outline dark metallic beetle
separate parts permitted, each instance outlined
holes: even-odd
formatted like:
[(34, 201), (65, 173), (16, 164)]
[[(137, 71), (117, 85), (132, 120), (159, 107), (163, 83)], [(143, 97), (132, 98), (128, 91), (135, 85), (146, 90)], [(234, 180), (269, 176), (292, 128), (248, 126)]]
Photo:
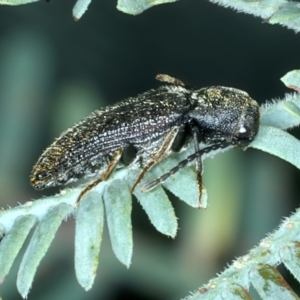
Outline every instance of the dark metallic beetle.
[(202, 167), (201, 154), (219, 148), (223, 148), (230, 145), (246, 148), (256, 135), (259, 127), (259, 106), (246, 92), (233, 88), (215, 86), (198, 89), (186, 87), (182, 82), (167, 75), (158, 75), (157, 79), (170, 84), (146, 92), (134, 98), (129, 98), (119, 103), (94, 112), (88, 117), (63, 133), (43, 153), (34, 167), (30, 179), (34, 188), (39, 189), (65, 184), (79, 179), (94, 176), (93, 180), (81, 193), (78, 200), (89, 190), (100, 182), (107, 179), (115, 168), (138, 165), (143, 169), (132, 187), (132, 191), (152, 166), (158, 163), (172, 151), (178, 151), (190, 141), (194, 143), (195, 153), (160, 178), (144, 186), (143, 190), (146, 191), (154, 187), (192, 160), (196, 159), (196, 167), (198, 175), (198, 180), (201, 196), (201, 177)]

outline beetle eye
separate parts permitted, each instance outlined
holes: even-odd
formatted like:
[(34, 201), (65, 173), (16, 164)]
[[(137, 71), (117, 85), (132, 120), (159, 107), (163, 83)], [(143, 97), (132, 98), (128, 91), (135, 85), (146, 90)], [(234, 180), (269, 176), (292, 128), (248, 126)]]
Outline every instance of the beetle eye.
[(245, 140), (245, 139), (249, 139), (249, 132), (247, 128), (243, 126), (242, 125), (239, 129), (238, 133), (237, 135), (238, 139)]
[(246, 134), (247, 134), (247, 129), (243, 126), (241, 127), (240, 127), (238, 132), (240, 136), (242, 136)]

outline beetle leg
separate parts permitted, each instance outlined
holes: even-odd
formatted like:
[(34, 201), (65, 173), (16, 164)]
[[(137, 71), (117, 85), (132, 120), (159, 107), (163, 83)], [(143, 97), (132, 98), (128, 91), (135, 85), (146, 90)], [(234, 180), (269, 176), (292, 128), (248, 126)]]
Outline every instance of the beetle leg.
[(106, 169), (101, 175), (101, 176), (93, 181), (84, 188), (79, 195), (75, 204), (74, 205), (75, 208), (77, 208), (81, 201), (84, 195), (93, 188), (103, 181), (107, 180), (112, 173), (119, 161), (121, 157), (123, 149), (119, 148), (120, 149), (116, 150), (111, 159)]
[(174, 167), (167, 172), (162, 175), (158, 178), (144, 185), (142, 189), (143, 192), (147, 192), (152, 189), (156, 187), (157, 185), (162, 183), (168, 179), (168, 178), (176, 173), (182, 168), (183, 168), (189, 163), (195, 160), (196, 156), (199, 155), (200, 155), (205, 152), (206, 149), (208, 150), (210, 150), (210, 148), (205, 148), (205, 149), (201, 150), (199, 150), (199, 153), (194, 153), (189, 156), (181, 161)]
[(134, 184), (133, 185), (131, 189), (131, 193), (133, 193), (136, 187), (141, 181), (144, 177), (148, 170), (153, 166), (161, 161), (169, 150), (171, 149), (173, 142), (178, 132), (179, 128), (180, 127), (174, 126), (167, 135), (158, 151), (153, 155), (151, 159), (147, 164), (143, 166), (143, 168)]
[(199, 192), (198, 203), (198, 207), (201, 207), (201, 199), (203, 192), (204, 187), (202, 181), (202, 173), (203, 167), (201, 155), (201, 152), (199, 148), (200, 139), (199, 136), (200, 135), (199, 130), (196, 126), (191, 127), (192, 131), (194, 146), (195, 152), (196, 168), (197, 184)]

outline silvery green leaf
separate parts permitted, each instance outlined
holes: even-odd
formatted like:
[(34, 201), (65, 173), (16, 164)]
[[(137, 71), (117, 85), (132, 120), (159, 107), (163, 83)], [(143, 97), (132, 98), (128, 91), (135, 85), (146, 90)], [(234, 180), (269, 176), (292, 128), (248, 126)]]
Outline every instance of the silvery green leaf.
[(106, 211), (106, 216), (108, 228), (113, 250), (117, 258), (124, 264), (128, 267), (130, 266), (133, 249), (132, 226), (131, 222), (132, 200), (130, 189), (125, 180), (115, 179), (110, 182), (106, 187), (104, 194), (104, 200)]
[[(296, 87), (300, 88), (300, 70), (293, 70), (284, 75), (280, 80), (288, 87)], [(300, 7), (298, 2), (299, 9), (300, 11)]]
[(289, 162), (295, 166), (300, 169), (300, 141), (285, 131), (274, 127), (268, 126), (260, 126), (260, 128), (256, 138), (250, 145), (252, 147), (267, 152), (283, 159)]
[[(294, 241), (286, 245), (280, 249), (280, 255), (282, 259), (282, 260), (286, 267), (293, 275), (299, 282), (300, 280), (300, 258), (299, 260), (300, 254), (300, 241), (298, 240), (299, 241)], [(290, 226), (294, 226), (291, 223)]]
[(152, 6), (161, 4), (175, 2), (179, 0), (118, 0), (117, 9), (125, 13), (129, 14), (136, 15), (141, 13)]
[(235, 283), (232, 283), (227, 286), (222, 293), (222, 299), (239, 300), (251, 300), (252, 298), (247, 290), (243, 287)]
[(72, 14), (73, 12), (73, 18), (77, 21), (79, 20), (86, 11), (87, 10), (89, 5), (91, 1), (92, 0), (78, 0), (73, 8)]
[[(174, 210), (169, 199), (164, 190), (160, 185), (149, 191), (145, 192), (145, 193), (141, 191), (142, 187), (147, 183), (156, 179), (155, 175), (148, 171), (147, 175), (135, 189), (134, 194), (137, 198), (145, 211), (154, 227), (160, 232), (169, 236), (174, 237), (176, 236), (178, 226), (177, 221)], [(129, 177), (129, 182), (134, 182), (140, 172), (131, 171)]]
[(85, 195), (80, 204), (77, 211), (76, 217), (75, 240), (75, 270), (78, 281), (85, 290), (88, 290), (92, 287), (96, 273), (99, 261), (99, 255), (103, 229), (104, 215), (104, 210), (102, 197), (101, 193), (93, 190)]
[(0, 262), (0, 283), (8, 273), (15, 259), (23, 244), (31, 229), (34, 225), (36, 221), (36, 217), (32, 215), (25, 215), (17, 218), (14, 223), (13, 227), (5, 234), (1, 241), (0, 246), (0, 251), (1, 255)]
[(40, 222), (35, 230), (30, 242), (23, 257), (19, 270), (17, 280), (17, 286), (18, 290), (23, 297), (26, 298), (30, 288), (35, 274), (38, 266), (41, 260), (44, 256), (50, 245), (54, 237), (56, 232), (62, 221), (71, 211), (71, 207), (64, 203), (62, 203), (50, 209)]
[(296, 300), (300, 299), (297, 296), (275, 267), (265, 264), (259, 264), (251, 270), (250, 274), (251, 282), (253, 286), (256, 290), (262, 299), (267, 300), (281, 299), (290, 300)]
[(298, 2), (294, 2), (290, 1), (292, 2), (287, 2), (280, 6), (278, 10), (268, 19), (268, 22), (271, 24), (281, 23), (286, 21), (290, 21), (295, 19), (300, 18), (300, 7)]
[(294, 127), (299, 126), (300, 122), (300, 93), (292, 93), (285, 95), (285, 99), (277, 101), (270, 102), (265, 104), (261, 106), (261, 119), (260, 126), (270, 126), (286, 130), (286, 129)]
[(31, 3), (39, 1), (40, 0), (0, 0), (0, 5), (20, 5), (24, 4)]
[(279, 23), (284, 26), (292, 29), (299, 33), (300, 27), (300, 17), (299, 4), (297, 1), (277, 0), (214, 0), (209, 0), (210, 2), (234, 9), (236, 11), (254, 15), (262, 18), (264, 22), (268, 22), (271, 24)]

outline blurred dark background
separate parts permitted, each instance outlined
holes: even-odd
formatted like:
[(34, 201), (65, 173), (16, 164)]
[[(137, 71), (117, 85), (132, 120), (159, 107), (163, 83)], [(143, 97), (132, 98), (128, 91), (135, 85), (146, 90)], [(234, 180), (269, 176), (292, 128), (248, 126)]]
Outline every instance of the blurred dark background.
[[(42, 151), (64, 130), (96, 109), (160, 85), (154, 78), (159, 73), (169, 74), (195, 86), (224, 85), (243, 89), (260, 103), (276, 98), (282, 98), (288, 90), (279, 79), (288, 71), (299, 68), (300, 35), (277, 25), (272, 26), (253, 16), (240, 14), (205, 1), (185, 0), (152, 8), (138, 16), (126, 15), (115, 8), (117, 2), (111, 0), (93, 1), (88, 10), (79, 22), (73, 21), (71, 12), (75, 1), (50, 0), (16, 7), (0, 6), (0, 175), (1, 207), (15, 206), (41, 196), (54, 194), (58, 190), (52, 189), (38, 193), (32, 189), (28, 179), (32, 166)], [(128, 270), (114, 257), (106, 229), (102, 243), (98, 273), (92, 290), (85, 292), (76, 281), (73, 264), (74, 221), (70, 219), (62, 225), (38, 270), (29, 299), (179, 299), (187, 295), (223, 269), (237, 256), (245, 254), (298, 206), (298, 192), (299, 170), (280, 159), (253, 149), (245, 151), (233, 150), (205, 162), (204, 180), (209, 196), (209, 208), (204, 211), (191, 208), (173, 197), (172, 201), (179, 219), (179, 231), (175, 240), (161, 235), (149, 223), (146, 215), (135, 200), (133, 206), (134, 250), (132, 264)], [(3, 299), (21, 299), (15, 285), (18, 265), (21, 258), (20, 254), (11, 272), (1, 287), (0, 292)], [(282, 269), (282, 273), (297, 292), (299, 287), (291, 279), (289, 273)], [(292, 134), (299, 135), (295, 129)]]

